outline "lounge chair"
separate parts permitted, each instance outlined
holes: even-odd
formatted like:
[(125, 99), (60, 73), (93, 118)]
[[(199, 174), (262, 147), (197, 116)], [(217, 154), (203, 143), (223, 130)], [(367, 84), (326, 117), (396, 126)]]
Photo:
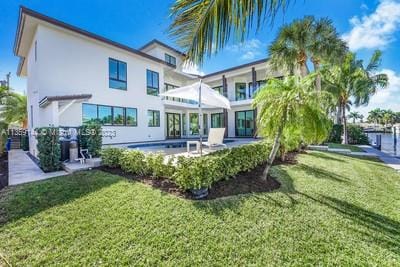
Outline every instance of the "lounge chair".
[(202, 145), (204, 145), (208, 147), (209, 148), (213, 148), (218, 146), (222, 146), (226, 147), (226, 144), (223, 143), (225, 131), (225, 128), (210, 128), (208, 136), (208, 141), (206, 142), (202, 142)]

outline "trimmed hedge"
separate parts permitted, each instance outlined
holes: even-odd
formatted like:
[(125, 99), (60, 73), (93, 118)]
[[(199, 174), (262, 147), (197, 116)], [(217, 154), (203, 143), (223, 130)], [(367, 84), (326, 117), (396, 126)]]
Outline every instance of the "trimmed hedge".
[(80, 140), (80, 144), (83, 149), (88, 149), (89, 154), (91, 154), (93, 158), (94, 157), (100, 156), (101, 149), (102, 145), (102, 132), (101, 126), (100, 124), (96, 122), (92, 122), (81, 126), (79, 130), (80, 134), (79, 136)]
[(121, 167), (121, 169), (127, 172), (138, 175), (149, 175), (155, 177), (168, 177), (174, 181), (177, 185), (183, 189), (192, 189), (209, 188), (215, 182), (233, 177), (240, 172), (249, 171), (253, 169), (267, 160), (271, 147), (269, 143), (263, 141), (227, 149), (221, 150), (202, 157), (187, 158), (182, 156), (178, 157), (174, 165), (175, 158), (170, 158), (166, 163), (163, 154), (145, 154), (138, 150), (127, 150), (115, 148), (109, 148), (103, 149), (101, 153), (103, 164), (111, 168), (116, 168)]
[(39, 163), (40, 161), (40, 167), (46, 172), (56, 171), (60, 169), (60, 163), (61, 151), (59, 141), (59, 127), (42, 127), (35, 129), (37, 134), (37, 138), (38, 144), (37, 144)]
[(114, 148), (110, 147), (108, 148), (102, 149), (100, 153), (102, 159), (102, 163), (106, 166), (107, 166), (111, 168), (117, 168), (121, 167), (120, 162), (121, 156), (124, 150), (125, 149), (118, 148)]
[(272, 146), (268, 143), (264, 141), (222, 150), (203, 157), (189, 158), (180, 157), (178, 160), (176, 170), (172, 178), (177, 184), (179, 186), (184, 189), (198, 189), (207, 187), (208, 189), (214, 183), (221, 180), (228, 179), (236, 175), (240, 172), (247, 171), (253, 169), (267, 160), (271, 147)]

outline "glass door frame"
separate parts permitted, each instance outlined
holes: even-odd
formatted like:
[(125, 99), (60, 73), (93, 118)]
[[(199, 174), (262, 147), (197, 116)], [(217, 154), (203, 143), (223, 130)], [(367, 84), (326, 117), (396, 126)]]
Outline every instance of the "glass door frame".
[[(239, 137), (239, 138), (243, 137), (245, 138), (254, 137), (254, 136), (256, 129), (256, 121), (255, 114), (256, 116), (255, 110), (241, 110), (235, 112), (235, 137)], [(238, 113), (240, 112), (244, 112), (245, 114), (245, 125), (244, 132), (246, 133), (248, 129), (252, 129), (246, 127), (247, 116), (246, 116), (248, 112), (253, 112), (253, 128), (252, 130), (253, 134), (251, 135), (239, 135), (238, 132), (238, 128), (237, 121)]]
[[(169, 139), (180, 139), (182, 136), (182, 127), (181, 123), (182, 123), (181, 119), (181, 115), (180, 113), (166, 112), (166, 119), (167, 133), (166, 138)], [(174, 135), (172, 137), (170, 134), (170, 127), (169, 116), (173, 116), (173, 120), (174, 122), (172, 126), (173, 128)], [(179, 135), (176, 135), (177, 128), (176, 130), (175, 126), (178, 125), (179, 125)], [(175, 120), (177, 116), (179, 121), (176, 125)]]

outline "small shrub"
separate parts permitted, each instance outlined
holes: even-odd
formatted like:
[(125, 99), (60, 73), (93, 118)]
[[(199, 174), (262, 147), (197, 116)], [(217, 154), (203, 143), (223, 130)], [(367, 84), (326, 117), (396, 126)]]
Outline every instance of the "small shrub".
[(89, 153), (90, 154), (94, 157), (96, 157), (100, 156), (101, 149), (102, 145), (102, 138), (101, 125), (97, 122), (91, 122), (80, 127), (80, 134), (79, 136), (80, 140), (80, 144), (83, 149), (88, 149)]
[(111, 168), (116, 168), (120, 167), (120, 162), (122, 154), (124, 150), (124, 149), (119, 148), (115, 148), (109, 147), (111, 148), (106, 148), (101, 150), (101, 156), (103, 165), (104, 165)]
[(361, 127), (357, 125), (348, 125), (348, 143), (351, 144), (364, 145), (368, 145), (369, 143), (368, 137), (363, 131)]
[(144, 175), (146, 172), (145, 156), (144, 153), (138, 150), (124, 150), (120, 158), (120, 163), (121, 169), (127, 172), (134, 174), (140, 175)]
[(43, 127), (35, 129), (37, 134), (37, 139), (38, 143), (37, 145), (38, 153), (38, 157), (40, 162), (40, 166), (45, 172), (56, 171), (60, 169), (60, 161), (61, 153), (59, 141), (59, 129), (54, 127)]
[(165, 164), (165, 159), (163, 154), (159, 153), (152, 153), (146, 155), (145, 160), (146, 164), (146, 168), (145, 173), (153, 177), (168, 177), (172, 176), (175, 168), (174, 169), (173, 162), (174, 158), (172, 156)]

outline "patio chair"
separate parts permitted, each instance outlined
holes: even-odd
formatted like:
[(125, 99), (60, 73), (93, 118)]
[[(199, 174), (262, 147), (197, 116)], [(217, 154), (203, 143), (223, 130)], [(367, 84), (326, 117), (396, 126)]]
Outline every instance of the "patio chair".
[(223, 143), (225, 131), (225, 128), (210, 128), (210, 130), (208, 136), (208, 141), (206, 142), (202, 142), (202, 145), (204, 145), (211, 149), (212, 148), (220, 146), (222, 146), (226, 147), (226, 144)]
[(76, 159), (81, 162), (80, 163), (80, 164), (84, 164), (86, 163), (86, 159), (90, 159), (93, 157), (91, 156), (93, 155), (89, 154), (88, 149), (80, 149), (81, 158)]

